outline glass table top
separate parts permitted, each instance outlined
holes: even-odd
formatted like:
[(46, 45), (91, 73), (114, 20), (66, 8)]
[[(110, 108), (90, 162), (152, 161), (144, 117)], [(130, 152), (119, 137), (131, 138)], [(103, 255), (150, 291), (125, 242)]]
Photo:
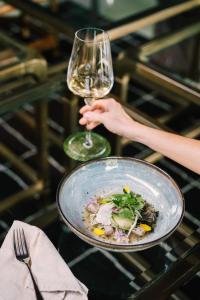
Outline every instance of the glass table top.
[[(30, 11), (35, 17), (38, 13), (38, 18), (45, 16), (44, 23), (55, 27), (60, 33), (64, 32), (66, 38), (68, 32), (72, 43), (74, 31), (82, 27), (90, 26), (92, 24), (112, 31), (113, 28), (119, 28), (119, 32), (124, 24), (133, 24), (132, 21), (137, 21), (153, 14), (161, 12), (176, 5), (183, 5), (194, 4), (186, 12), (178, 13), (174, 17), (165, 19), (161, 22), (156, 21), (152, 24), (140, 26), (138, 30), (133, 29), (134, 33), (130, 34), (125, 32), (123, 37), (112, 41), (113, 56), (116, 48), (119, 55), (119, 50), (123, 51), (131, 47), (134, 52), (139, 54), (139, 60), (152, 68), (197, 91), (199, 91), (199, 70), (198, 63), (194, 63), (199, 59), (199, 23), (200, 9), (195, 1), (157, 1), (153, 0), (149, 1), (128, 1), (124, 2), (111, 0), (97, 1), (52, 1), (51, 3), (46, 1), (29, 1), (33, 3), (21, 3), (15, 0), (9, 0), (8, 2), (15, 5), (25, 11)], [(138, 51), (137, 47), (144, 43)], [(68, 56), (70, 52), (66, 46)], [(158, 46), (161, 42), (162, 47)], [(171, 44), (168, 43), (171, 38)], [(65, 28), (63, 32), (61, 28)]]
[(30, 52), (30, 51), (21, 45), (17, 43), (17, 42), (10, 38), (9, 37), (6, 33), (0, 32), (0, 72), (1, 70), (14, 65), (20, 62), (25, 60), (28, 56)]
[(47, 71), (47, 63), (45, 59), (43, 59), (39, 53), (33, 49), (29, 48), (24, 45), (22, 45), (17, 41), (4, 32), (0, 32), (0, 81), (2, 84), (11, 78), (17, 78), (21, 77), (27, 74), (34, 74), (34, 76), (40, 80), (42, 80), (46, 77)]
[[(142, 289), (151, 284), (154, 280), (157, 281), (168, 272), (173, 265), (187, 253), (187, 250), (191, 251), (191, 247), (187, 244), (186, 237), (181, 236), (181, 230), (180, 229), (173, 235), (163, 243), (148, 250), (135, 253), (128, 253), (118, 254), (90, 247), (83, 242), (78, 240), (76, 236), (66, 230), (66, 228), (61, 225), (62, 233), (59, 238), (59, 250), (61, 254), (75, 273), (90, 289), (90, 295), (98, 295), (97, 299), (107, 298), (110, 299), (127, 299), (131, 294), (135, 296), (142, 292)], [(170, 275), (173, 277), (173, 273)]]
[[(145, 12), (151, 9), (156, 8), (159, 6), (156, 0), (144, 1), (145, 0), (140, 1), (136, 0), (137, 1), (131, 1), (127, 0), (123, 1), (110, 0), (96, 1), (75, 1), (71, 0), (73, 1), (65, 2), (70, 11), (72, 8), (72, 12), (79, 8), (86, 12), (88, 12), (87, 16), (84, 21), (86, 22), (85, 26), (91, 25), (90, 21), (97, 23), (100, 27), (101, 22), (109, 25), (119, 21), (123, 22), (129, 18), (135, 16), (140, 13)], [(76, 23), (72, 23), (75, 28), (82, 25), (81, 23), (77, 22), (79, 20), (76, 20)], [(67, 17), (63, 11), (63, 19), (66, 19)], [(95, 21), (94, 16), (99, 16)], [(64, 0), (63, 5), (64, 7)]]
[[(140, 48), (141, 51), (139, 55), (140, 61), (146, 64), (157, 71), (166, 75), (188, 86), (195, 90), (200, 91), (200, 48), (199, 44), (200, 38), (200, 23), (197, 22), (190, 25), (184, 27), (180, 30), (170, 34), (148, 43)], [(200, 18), (200, 10), (198, 15)]]
[[(171, 15), (175, 15), (190, 9), (194, 8), (199, 5), (196, 1), (180, 0), (173, 1), (169, 0), (162, 1), (152, 0), (147, 1), (143, 0), (139, 0), (131, 1), (127, 0), (123, 1), (109, 0), (104, 0), (100, 1), (94, 0), (90, 1), (72, 0), (68, 1), (64, 0), (60, 1), (34, 0), (26, 2), (22, 2), (15, 0), (6, 0), (6, 2), (40, 19), (48, 25), (62, 33), (71, 35), (75, 30), (89, 26), (101, 27), (108, 30), (120, 27), (125, 24), (151, 16), (152, 19), (145, 20), (145, 22), (139, 25), (139, 29), (145, 26), (162, 20), (167, 18)], [(137, 31), (134, 28), (133, 31)]]
[[(73, 106), (75, 102), (70, 96), (65, 82), (63, 80), (63, 89), (58, 88), (57, 92), (49, 90), (49, 118), (48, 122), (50, 130), (49, 157), (51, 184), (50, 204), (46, 207), (34, 198), (18, 204), (2, 215), (0, 225), (1, 240), (14, 219), (18, 219), (30, 222), (44, 229), (76, 276), (89, 287), (89, 299), (96, 300), (102, 299), (115, 300), (127, 299), (131, 294), (137, 295), (141, 292), (150, 284), (157, 282), (171, 272), (170, 268), (175, 267), (177, 261), (184, 259), (183, 265), (187, 267), (187, 261), (184, 257), (189, 252), (190, 258), (198, 268), (200, 259), (196, 259), (192, 254), (196, 244), (200, 242), (200, 224), (199, 195), (200, 189), (199, 176), (163, 157), (142, 145), (134, 143), (125, 143), (120, 139), (123, 144), (121, 155), (150, 160), (154, 157), (154, 163), (166, 171), (176, 180), (184, 195), (186, 202), (186, 211), (182, 224), (171, 237), (159, 245), (148, 250), (136, 253), (117, 254), (99, 250), (88, 245), (76, 237), (62, 222), (58, 216), (55, 201), (56, 189), (64, 173), (72, 162), (65, 161), (62, 148), (62, 142), (66, 128), (62, 123), (64, 110), (68, 113), (63, 103), (71, 104), (73, 114), (78, 111)], [(199, 139), (200, 135), (199, 127), (200, 113), (193, 104), (175, 102), (168, 96), (146, 86), (145, 81), (141, 83), (136, 79), (130, 82), (128, 89), (128, 102), (131, 107), (138, 109), (138, 114), (143, 113), (156, 120), (164, 122), (170, 129), (182, 134), (189, 133)], [(58, 20), (61, 15), (65, 23), (72, 25), (73, 31), (77, 28), (93, 23), (92, 19), (101, 27), (112, 28), (135, 18), (142, 13), (158, 9), (155, 1), (146, 1), (144, 6), (135, 8), (135, 15), (128, 10), (111, 15), (111, 5), (119, 6), (119, 1), (114, 1), (84, 1), (84, 6), (80, 5), (80, 1), (64, 1), (61, 7), (56, 11), (56, 6), (52, 15)], [(176, 61), (179, 51), (179, 45), (188, 51), (187, 44), (195, 45), (198, 35), (198, 29), (192, 30), (195, 39), (188, 37), (176, 43), (164, 47), (158, 51), (150, 53), (148, 46), (149, 39), (162, 38), (161, 32), (154, 25), (142, 41), (145, 55), (141, 56), (139, 61), (190, 86), (195, 84), (194, 89), (198, 88), (193, 76), (189, 73), (189, 69), (184, 73), (180, 67), (186, 67), (186, 64), (181, 64), (182, 61), (190, 63), (191, 56), (180, 57), (180, 62)], [(19, 156), (34, 165), (35, 161), (35, 155), (31, 148), (32, 136), (26, 132), (26, 141), (18, 138), (17, 131), (23, 136), (23, 127), (15, 115), (9, 114), (0, 123), (0, 134), (3, 141), (10, 141)], [(32, 116), (31, 102), (44, 96), (41, 90), (50, 88), (53, 81), (46, 83), (40, 88), (33, 79), (27, 77), (10, 81), (11, 92), (4, 86), (4, 91), (1, 95), (1, 101), (4, 97), (9, 101), (17, 97), (23, 101), (20, 106), (24, 105), (27, 99), (28, 105), (24, 108), (27, 114)], [(9, 196), (9, 192), (24, 190), (26, 179), (15, 168), (0, 158), (0, 175), (2, 187), (10, 187), (1, 189), (1, 197)], [(190, 299), (196, 299), (194, 287), (199, 287), (200, 281), (198, 270), (195, 269), (196, 274), (188, 285), (182, 286), (172, 299), (181, 299), (183, 292)], [(130, 46), (134, 39), (129, 39), (129, 43), (124, 39), (112, 41), (112, 48), (117, 54)], [(101, 127), (96, 130), (110, 139), (114, 137)], [(88, 13), (88, 5), (94, 5), (89, 7), (89, 11), (98, 11), (98, 16)], [(166, 60), (164, 55), (173, 56), (172, 63)], [(165, 33), (170, 35), (174, 30), (170, 26)], [(57, 134), (60, 139), (52, 139), (52, 132)], [(138, 1), (130, 1), (131, 9)], [(44, 5), (43, 8), (50, 13), (50, 9)], [(169, 5), (175, 1), (163, 1)], [(115, 155), (117, 151), (113, 145), (113, 154)], [(170, 276), (175, 281), (175, 272)], [(103, 5), (107, 5), (106, 10), (102, 10)], [(20, 98), (25, 89), (24, 98)], [(181, 3), (187, 1), (178, 1), (175, 3)], [(26, 2), (18, 1), (21, 5)], [(100, 4), (100, 9), (96, 6)], [(177, 29), (182, 29), (180, 25)], [(140, 1), (143, 5), (144, 1)]]
[[(49, 157), (51, 180), (51, 194), (49, 198), (50, 203), (45, 207), (42, 202), (31, 199), (20, 203), (3, 214), (0, 223), (1, 240), (6, 228), (9, 228), (14, 219), (24, 220), (44, 229), (64, 259), (68, 264), (75, 276), (86, 284), (89, 289), (89, 299), (95, 300), (106, 299), (111, 300), (115, 299), (122, 300), (127, 299), (131, 294), (140, 299), (138, 293), (143, 293), (152, 284), (158, 284), (157, 293), (160, 289), (160, 280), (169, 274), (172, 280), (176, 281), (176, 271), (171, 273), (171, 268), (176, 266), (176, 263), (181, 263), (177, 267), (177, 272), (184, 269), (186, 274), (189, 269), (195, 273), (194, 279), (199, 284), (199, 277), (197, 269), (200, 265), (199, 251), (195, 251), (195, 245), (200, 242), (200, 208), (198, 200), (200, 187), (199, 176), (164, 157), (160, 156), (154, 163), (170, 174), (176, 181), (183, 192), (186, 202), (186, 211), (183, 221), (176, 231), (164, 242), (150, 249), (135, 253), (118, 254), (97, 249), (88, 245), (73, 234), (60, 219), (58, 215), (55, 200), (57, 187), (69, 163), (65, 164), (62, 148), (50, 140), (49, 149)], [(35, 153), (29, 148), (32, 135), (28, 136), (26, 127), (26, 143), (17, 136), (16, 132), (23, 134), (24, 127), (14, 115), (9, 114), (0, 125), (0, 132), (3, 141), (12, 141), (19, 156), (34, 165)], [(49, 90), (49, 118), (48, 122), (50, 131), (61, 137), (65, 137), (62, 119), (63, 103), (67, 102), (66, 95), (66, 82), (60, 78), (56, 78), (63, 88)], [(21, 183), (27, 181), (22, 174), (14, 175), (18, 173), (11, 165), (3, 169), (6, 161), (0, 160), (0, 175), (2, 186), (9, 186), (10, 188), (1, 190), (2, 196), (8, 196), (11, 191), (23, 189), (26, 185)], [(148, 97), (152, 96), (153, 92), (135, 81), (130, 91), (132, 99), (140, 110), (145, 112), (145, 108), (149, 106)], [(147, 160), (153, 153), (152, 149), (136, 143), (124, 144), (121, 155), (126, 156), (132, 156)], [(175, 108), (173, 101), (158, 94), (152, 103), (155, 107), (157, 115), (164, 115)], [(194, 126), (195, 107), (184, 112), (187, 116), (187, 124), (183, 124), (180, 130), (180, 120), (186, 120), (186, 115), (181, 114), (176, 118), (177, 132), (181, 132), (185, 126), (190, 127), (189, 119)], [(40, 88), (37, 86), (25, 94), (24, 99), (44, 98)], [(96, 131), (112, 139), (114, 138), (104, 128), (100, 127)], [(47, 91), (52, 85), (53, 81), (56, 87), (56, 80), (52, 79), (43, 85)], [(33, 114), (30, 101), (25, 109), (28, 114)], [(141, 94), (147, 100), (141, 103)], [(194, 299), (190, 288), (190, 299)], [(180, 292), (175, 291), (176, 298)], [(14, 137), (11, 128), (15, 129)], [(111, 153), (115, 154), (114, 147)], [(166, 291), (164, 286), (161, 291)], [(70, 104), (74, 105), (72, 99)], [(200, 131), (197, 137), (200, 138)], [(134, 106), (131, 101), (129, 104)], [(152, 117), (156, 118), (155, 113)], [(175, 125), (171, 126), (174, 130)], [(198, 113), (196, 119), (198, 120)]]

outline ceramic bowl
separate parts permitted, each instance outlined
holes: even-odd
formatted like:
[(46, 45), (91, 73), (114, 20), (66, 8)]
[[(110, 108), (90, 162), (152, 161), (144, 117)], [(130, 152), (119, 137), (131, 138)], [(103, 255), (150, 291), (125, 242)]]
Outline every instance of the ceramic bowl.
[[(57, 195), (57, 206), (60, 214), (65, 222), (77, 236), (92, 245), (98, 247), (108, 250), (121, 252), (143, 250), (156, 245), (171, 235), (180, 223), (184, 213), (184, 199), (175, 181), (165, 172), (154, 165), (138, 159), (118, 157), (110, 157), (84, 163), (63, 178), (58, 188)], [(154, 231), (149, 234), (142, 239), (129, 244), (111, 243), (102, 240), (97, 237), (93, 236), (85, 226), (83, 220), (83, 210), (88, 201), (96, 195), (101, 195), (117, 193), (122, 193), (124, 185), (128, 185), (135, 193), (140, 194), (159, 211), (159, 215), (157, 221)]]

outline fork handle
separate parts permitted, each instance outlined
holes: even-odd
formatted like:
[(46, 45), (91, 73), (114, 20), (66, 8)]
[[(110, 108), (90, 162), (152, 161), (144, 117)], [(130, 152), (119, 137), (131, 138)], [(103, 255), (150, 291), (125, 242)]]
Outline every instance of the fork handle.
[(44, 300), (43, 296), (42, 296), (40, 291), (39, 290), (36, 282), (32, 273), (31, 269), (27, 263), (25, 263), (30, 273), (34, 287), (35, 291), (36, 297), (37, 300)]

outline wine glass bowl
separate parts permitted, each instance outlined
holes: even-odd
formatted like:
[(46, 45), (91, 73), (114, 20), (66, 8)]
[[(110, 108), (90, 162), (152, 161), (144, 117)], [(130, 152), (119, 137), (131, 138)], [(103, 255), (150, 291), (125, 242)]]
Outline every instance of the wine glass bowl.
[[(97, 99), (102, 98), (108, 94), (112, 88), (114, 80), (113, 73), (111, 52), (108, 34), (104, 30), (96, 28), (86, 28), (76, 31), (72, 51), (68, 67), (67, 76), (67, 83), (71, 92), (84, 98), (86, 104), (91, 105), (94, 100)], [(107, 140), (97, 134), (94, 134), (89, 131), (70, 135), (64, 143), (64, 150), (66, 154), (76, 160), (83, 161), (98, 157), (107, 156), (110, 152), (110, 146)]]
[(113, 76), (112, 63), (109, 38), (107, 33), (100, 29), (94, 28), (87, 28), (78, 30), (75, 34), (75, 38), (71, 57), (68, 68), (67, 77), (67, 83), (69, 88), (73, 93), (78, 95), (84, 98), (96, 99), (101, 98), (107, 95), (110, 91), (113, 85)]

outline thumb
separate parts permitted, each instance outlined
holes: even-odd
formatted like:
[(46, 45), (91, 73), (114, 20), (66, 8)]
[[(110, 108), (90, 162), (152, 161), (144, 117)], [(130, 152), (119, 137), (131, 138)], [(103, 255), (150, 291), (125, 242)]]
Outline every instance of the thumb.
[(88, 122), (103, 123), (104, 119), (104, 118), (102, 113), (94, 112), (86, 112), (83, 116)]

